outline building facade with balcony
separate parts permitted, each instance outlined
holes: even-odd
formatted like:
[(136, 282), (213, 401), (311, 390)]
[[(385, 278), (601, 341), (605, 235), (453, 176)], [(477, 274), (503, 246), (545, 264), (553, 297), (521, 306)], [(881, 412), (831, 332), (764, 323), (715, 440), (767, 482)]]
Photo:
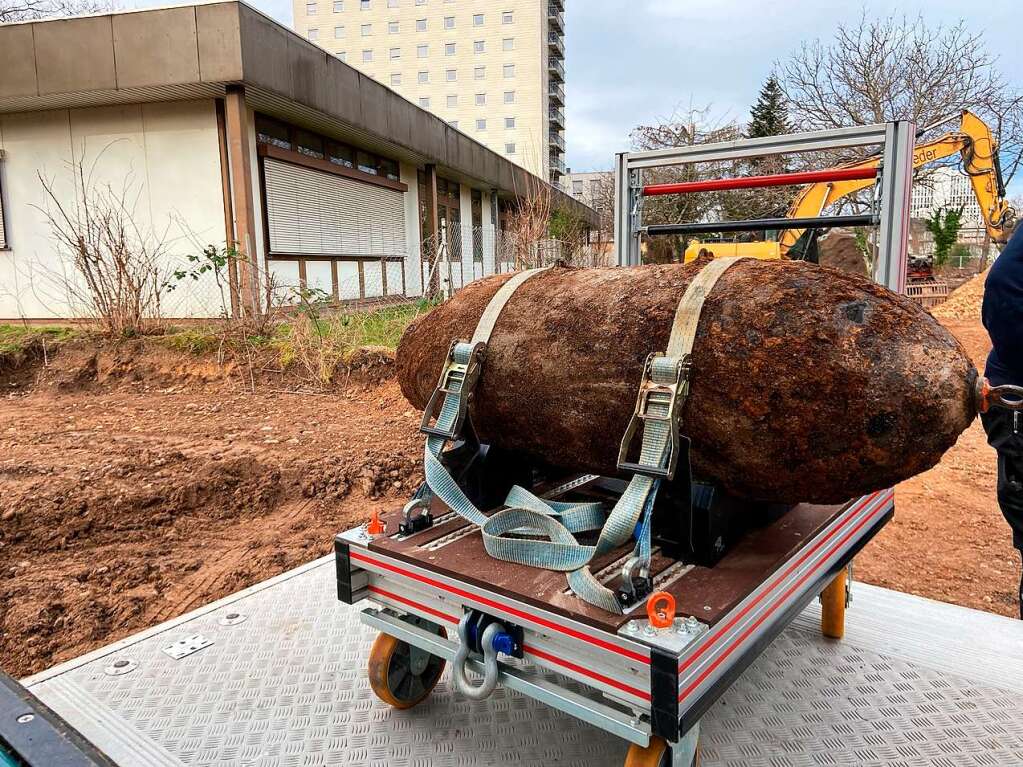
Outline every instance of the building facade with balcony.
[(564, 172), (564, 51), (564, 0), (504, 0), (500, 3), (483, 3), (472, 0), (293, 0), (296, 31), (352, 66), (448, 122), (453, 127), (537, 175), (557, 183)]

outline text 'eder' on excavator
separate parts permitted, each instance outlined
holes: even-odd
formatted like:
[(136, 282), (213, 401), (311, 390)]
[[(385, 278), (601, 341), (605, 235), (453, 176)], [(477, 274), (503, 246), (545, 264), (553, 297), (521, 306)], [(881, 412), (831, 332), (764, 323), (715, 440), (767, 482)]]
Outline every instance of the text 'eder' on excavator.
[[(959, 130), (949, 132), (933, 140), (916, 146), (913, 155), (913, 169), (944, 159), (957, 153), (961, 155), (963, 172), (970, 178), (971, 186), (980, 206), (986, 229), (993, 243), (1000, 245), (1007, 242), (1015, 222), (1016, 213), (1008, 204), (999, 161), (998, 144), (987, 124), (970, 110), (962, 110)], [(874, 186), (882, 158), (876, 156), (865, 160), (837, 166), (850, 172), (847, 179), (815, 183), (806, 186), (793, 201), (786, 214), (785, 219), (806, 219), (820, 216), (824, 209), (851, 194)], [(687, 263), (696, 259), (702, 250), (707, 250), (717, 257), (746, 256), (761, 259), (796, 258), (805, 260), (810, 249), (808, 241), (816, 232), (802, 228), (780, 229), (777, 241), (743, 242), (691, 242), (686, 250), (684, 259)]]

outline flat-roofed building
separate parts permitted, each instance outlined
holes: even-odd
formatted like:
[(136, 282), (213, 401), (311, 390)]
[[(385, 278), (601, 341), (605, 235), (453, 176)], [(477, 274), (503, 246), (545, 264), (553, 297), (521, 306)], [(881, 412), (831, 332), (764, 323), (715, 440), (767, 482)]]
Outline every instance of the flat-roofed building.
[[(518, 191), (543, 183), (503, 154), (494, 151), (263, 14), (238, 1), (0, 25), (0, 319), (77, 317), (87, 310), (75, 299), (82, 286), (70, 253), (55, 240), (50, 218), (63, 210), (75, 214), (94, 195), (120, 196), (140, 237), (154, 247), (153, 263), (160, 276), (194, 268), (194, 257), (207, 246), (237, 248), (231, 282), (223, 291), (207, 271), (165, 296), (164, 316), (213, 316), (262, 304), (267, 286), (310, 288), (338, 300), (417, 296), (432, 288), (455, 289), (477, 277), (511, 268), (499, 246), (500, 230)], [(595, 224), (595, 213), (555, 189), (556, 204)]]

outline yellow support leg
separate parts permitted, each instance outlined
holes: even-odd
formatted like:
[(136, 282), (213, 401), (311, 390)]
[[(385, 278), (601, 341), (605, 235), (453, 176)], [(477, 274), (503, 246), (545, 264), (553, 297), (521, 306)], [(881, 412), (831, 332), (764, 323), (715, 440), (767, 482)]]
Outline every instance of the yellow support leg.
[(836, 639), (844, 638), (845, 628), (845, 616), (847, 601), (847, 570), (843, 569), (824, 590), (821, 594), (822, 611), (821, 616), (821, 628), (824, 636)]

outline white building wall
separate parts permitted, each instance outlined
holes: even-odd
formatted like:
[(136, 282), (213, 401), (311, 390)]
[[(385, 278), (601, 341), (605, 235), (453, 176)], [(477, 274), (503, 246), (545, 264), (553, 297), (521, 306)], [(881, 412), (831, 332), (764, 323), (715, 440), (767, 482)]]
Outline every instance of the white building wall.
[[(60, 253), (43, 210), (56, 211), (38, 176), (49, 179), (62, 204), (72, 208), (83, 196), (74, 183), (74, 164), (83, 163), (90, 185), (124, 190), (136, 228), (151, 243), (162, 240), (166, 255), (160, 260), (161, 280), (169, 280), (172, 269), (189, 267), (187, 256), (199, 253), (209, 243), (223, 248), (225, 238), (219, 150), (214, 101), (213, 100), (140, 104), (0, 115), (0, 145), (9, 250), (0, 251), (0, 318), (53, 318), (83, 315), (84, 310), (67, 285), (81, 284), (67, 255)], [(216, 316), (222, 312), (221, 298), (212, 278), (188, 281), (163, 297), (162, 312), (167, 317)]]
[(408, 186), (408, 190), (405, 194), (406, 241), (408, 249), (404, 266), (405, 284), (405, 294), (409, 296), (419, 296), (423, 294), (423, 271), (421, 261), (421, 241), (420, 228), (418, 171), (416, 167), (405, 163), (400, 163), (400, 180)]

